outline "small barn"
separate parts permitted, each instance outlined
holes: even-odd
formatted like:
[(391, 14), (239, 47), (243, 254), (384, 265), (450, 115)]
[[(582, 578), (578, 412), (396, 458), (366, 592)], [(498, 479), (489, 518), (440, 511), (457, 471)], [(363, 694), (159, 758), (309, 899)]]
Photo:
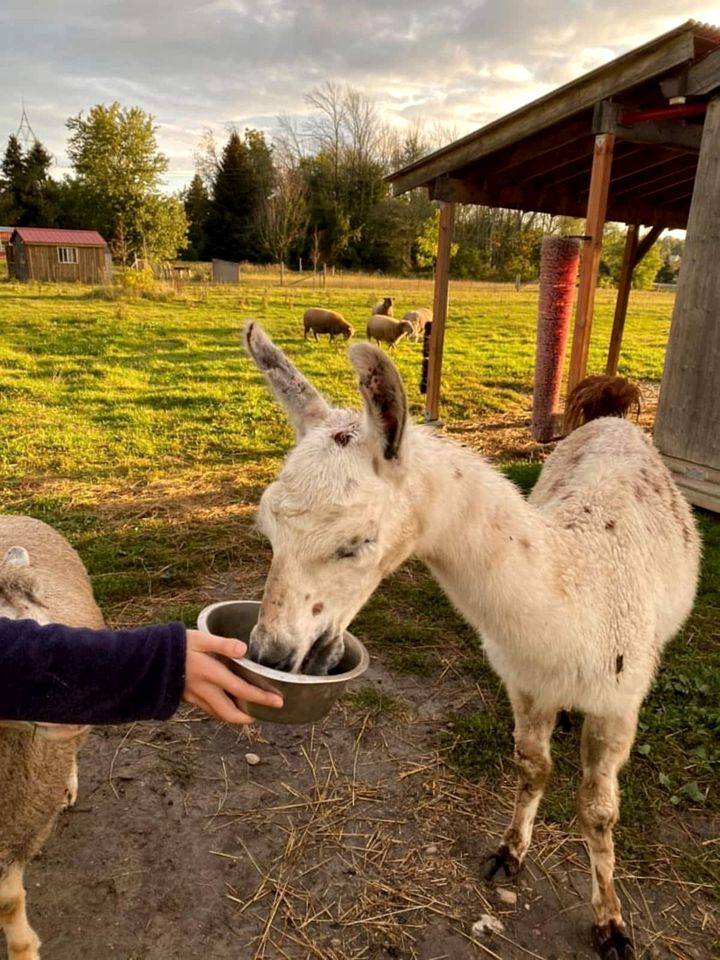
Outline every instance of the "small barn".
[(451, 238), (456, 203), (473, 204), (585, 218), (568, 385), (570, 390), (586, 373), (604, 223), (609, 220), (628, 224), (626, 249), (605, 373), (615, 374), (620, 354), (633, 269), (665, 228), (686, 228), (687, 236), (667, 350), (655, 428), (655, 442), (691, 503), (720, 512), (720, 322), (720, 272), (716, 269), (720, 248), (720, 27), (690, 21), (389, 176), (395, 195), (423, 186), (441, 206), (434, 307), (428, 371), (426, 419), (433, 423), (438, 417)]
[(107, 243), (97, 231), (74, 230), (38, 227), (18, 227), (13, 230), (7, 248), (9, 278), (24, 281), (79, 282), (92, 284), (107, 282), (110, 278), (110, 259)]
[(4, 261), (7, 259), (6, 248), (9, 242), (12, 233), (15, 227), (10, 226), (4, 226), (0, 225), (0, 261)]

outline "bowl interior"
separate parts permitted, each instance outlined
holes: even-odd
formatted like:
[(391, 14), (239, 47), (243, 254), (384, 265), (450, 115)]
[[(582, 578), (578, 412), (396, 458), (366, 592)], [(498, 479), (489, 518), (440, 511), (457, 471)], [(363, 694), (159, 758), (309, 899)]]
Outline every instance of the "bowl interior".
[[(270, 677), (278, 681), (295, 684), (324, 684), (348, 680), (363, 673), (369, 664), (369, 657), (364, 647), (358, 639), (346, 631), (344, 635), (344, 651), (340, 661), (327, 676), (288, 673), (259, 664), (246, 657), (242, 658), (241, 662), (246, 669), (260, 676)], [(234, 637), (247, 643), (259, 615), (260, 601), (221, 601), (203, 609), (198, 618), (198, 628), (220, 636)]]

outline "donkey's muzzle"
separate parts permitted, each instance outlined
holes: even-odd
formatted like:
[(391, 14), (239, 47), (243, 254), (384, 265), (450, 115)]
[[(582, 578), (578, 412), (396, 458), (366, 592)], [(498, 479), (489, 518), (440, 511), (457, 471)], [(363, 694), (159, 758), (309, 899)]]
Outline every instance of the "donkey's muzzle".
[(341, 660), (344, 650), (344, 643), (342, 635), (336, 635), (333, 631), (327, 630), (314, 640), (309, 650), (303, 655), (301, 645), (291, 638), (274, 633), (258, 623), (253, 629), (249, 638), (248, 657), (255, 662), (285, 672), (297, 672), (318, 676), (327, 675)]

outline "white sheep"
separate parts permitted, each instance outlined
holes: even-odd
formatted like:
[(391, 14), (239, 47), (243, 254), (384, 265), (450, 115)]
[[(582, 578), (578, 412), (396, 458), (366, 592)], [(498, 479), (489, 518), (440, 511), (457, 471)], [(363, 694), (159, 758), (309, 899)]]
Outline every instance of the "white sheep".
[[(23, 876), (26, 863), (39, 852), (51, 831), (59, 811), (74, 803), (77, 795), (77, 753), (85, 738), (88, 727), (4, 722), (0, 727), (0, 920), (7, 942), (9, 960), (39, 960), (40, 941), (27, 919)], [(46, 524), (29, 517), (0, 516), (0, 602), (0, 616), (15, 619), (33, 619), (40, 623), (59, 622), (73, 626), (104, 627), (103, 617), (93, 598), (89, 577), (78, 555), (63, 537)]]
[(341, 336), (347, 340), (354, 334), (354, 327), (338, 312), (324, 308), (314, 307), (306, 310), (303, 317), (304, 323), (304, 335), (307, 340), (308, 333), (312, 331), (316, 342), (318, 338), (318, 333), (329, 334), (330, 343), (334, 340), (335, 336)]
[(414, 339), (418, 339), (424, 335), (426, 325), (432, 322), (433, 316), (432, 310), (428, 308), (420, 308), (406, 312), (403, 319), (410, 322), (413, 326), (415, 335)]
[(386, 315), (374, 315), (369, 318), (366, 327), (366, 335), (369, 340), (373, 339), (379, 344), (383, 341), (389, 344), (391, 348), (404, 336), (414, 336), (414, 328), (408, 320), (396, 320)]
[(375, 303), (372, 309), (372, 315), (376, 315), (393, 316), (393, 305), (394, 301), (392, 297), (385, 297), (384, 299)]

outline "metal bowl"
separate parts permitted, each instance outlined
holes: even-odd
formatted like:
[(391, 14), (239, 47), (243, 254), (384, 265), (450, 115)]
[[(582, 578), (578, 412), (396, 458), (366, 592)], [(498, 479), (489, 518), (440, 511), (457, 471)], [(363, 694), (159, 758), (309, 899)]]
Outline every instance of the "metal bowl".
[[(284, 672), (256, 663), (248, 658), (232, 659), (220, 657), (236, 674), (255, 686), (281, 694), (285, 704), (279, 709), (248, 702), (238, 698), (237, 703), (241, 710), (258, 719), (291, 724), (315, 722), (325, 716), (348, 682), (364, 673), (369, 665), (369, 655), (362, 643), (346, 630), (344, 634), (344, 653), (339, 663), (328, 676), (316, 676)], [(235, 638), (247, 642), (259, 615), (260, 602), (243, 600), (220, 601), (206, 607), (198, 614), (197, 629), (216, 635)]]

